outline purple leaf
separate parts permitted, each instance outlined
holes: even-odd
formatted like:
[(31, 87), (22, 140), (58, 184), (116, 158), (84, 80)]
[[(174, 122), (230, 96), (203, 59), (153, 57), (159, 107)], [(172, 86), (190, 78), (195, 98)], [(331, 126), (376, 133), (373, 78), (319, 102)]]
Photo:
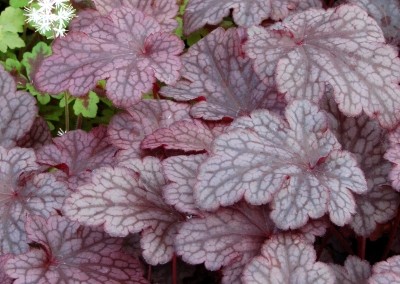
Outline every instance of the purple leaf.
[(82, 228), (77, 222), (71, 222), (67, 218), (58, 216), (51, 217), (47, 220), (36, 216), (28, 219), (27, 226), (30, 241), (41, 244), (39, 248), (32, 249), (27, 253), (16, 256), (7, 262), (5, 269), (8, 275), (16, 279), (15, 284), (32, 283), (86, 283), (90, 284), (101, 283), (117, 284), (122, 283), (148, 283), (143, 277), (140, 262), (136, 259), (122, 252), (122, 239), (112, 238), (97, 229)]
[(165, 96), (184, 101), (205, 98), (205, 100), (194, 105), (190, 111), (194, 117), (212, 120), (219, 120), (225, 117), (235, 118), (242, 115), (248, 115), (253, 109), (266, 108), (279, 111), (285, 108), (285, 102), (282, 96), (278, 94), (274, 88), (268, 86), (258, 79), (252, 68), (250, 58), (244, 57), (241, 45), (245, 38), (244, 29), (230, 29), (226, 31), (219, 28), (194, 45), (182, 56), (183, 64), (182, 79), (174, 86), (163, 87), (160, 92)]
[(126, 149), (133, 153), (137, 152), (138, 157), (140, 154), (140, 144), (146, 136), (151, 134), (156, 130), (168, 127), (176, 121), (185, 120), (192, 120), (189, 115), (189, 106), (186, 104), (179, 104), (171, 101), (163, 100), (144, 100), (126, 110), (128, 112), (121, 113), (113, 117), (109, 125), (108, 134), (113, 144), (120, 149)]
[(146, 149), (153, 149), (162, 146), (166, 149), (173, 149), (187, 151), (210, 151), (212, 142), (216, 136), (220, 134), (218, 130), (214, 135), (212, 128), (211, 130), (207, 124), (198, 120), (189, 121), (188, 119), (183, 121), (179, 121), (173, 124), (168, 128), (162, 128), (157, 130), (143, 140), (141, 146)]
[(375, 230), (377, 223), (384, 223), (391, 219), (395, 216), (400, 200), (399, 195), (389, 186), (390, 182), (388, 178), (388, 174), (390, 170), (390, 163), (383, 158), (388, 146), (387, 131), (381, 128), (377, 122), (369, 118), (364, 114), (356, 118), (346, 116), (340, 113), (334, 101), (330, 99), (325, 101), (324, 109), (327, 109), (330, 115), (332, 128), (336, 134), (340, 143), (343, 145), (343, 149), (352, 152), (355, 156), (360, 167), (363, 171), (367, 180), (368, 187), (368, 191), (362, 195), (355, 195), (356, 207), (356, 213), (350, 224), (357, 234), (367, 237)]
[(36, 101), (31, 95), (25, 92), (16, 91), (16, 83), (9, 73), (4, 70), (3, 66), (0, 66), (0, 145), (7, 148), (11, 148), (15, 146), (18, 139), (21, 139), (30, 129), (37, 113)]
[(367, 283), (367, 279), (371, 276), (371, 267), (368, 261), (362, 260), (355, 256), (349, 255), (344, 263), (344, 267), (338, 265), (332, 264), (330, 266), (333, 270), (335, 274), (336, 278), (336, 283), (349, 284), (354, 284)]
[(264, 284), (287, 283), (302, 283), (331, 284), (335, 283), (335, 277), (331, 268), (327, 265), (321, 262), (316, 262), (316, 254), (314, 248), (309, 244), (303, 241), (300, 237), (291, 235), (278, 235), (270, 239), (262, 248), (261, 255), (253, 259), (244, 270), (242, 278), (243, 283), (257, 283)]
[(217, 270), (224, 266), (223, 271), (227, 270), (227, 279), (223, 278), (222, 283), (230, 283), (233, 274), (238, 279), (246, 263), (252, 258), (258, 254), (262, 245), (267, 238), (274, 233), (275, 227), (273, 223), (268, 217), (268, 210), (266, 206), (251, 206), (244, 203), (241, 203), (233, 207), (221, 209), (212, 214), (205, 213), (205, 218), (194, 218), (183, 224), (176, 238), (175, 244), (178, 255), (181, 255), (183, 260), (191, 264), (199, 264), (204, 262), (206, 268), (210, 270)]
[(400, 44), (400, 5), (398, 0), (347, 0), (346, 2), (357, 5), (366, 10), (371, 17), (375, 19), (382, 29), (386, 39), (388, 43), (395, 45)]
[(249, 27), (253, 25), (257, 25), (267, 18), (271, 18), (274, 20), (279, 20), (284, 18), (290, 13), (307, 9), (311, 7), (321, 7), (322, 3), (318, 0), (249, 0), (245, 1), (235, 0), (190, 0), (185, 10), (184, 19), (184, 30), (187, 35), (197, 30), (207, 24), (215, 25), (222, 21), (224, 17), (229, 16), (231, 8), (233, 11), (233, 19), (238, 26), (242, 26)]
[(363, 109), (369, 117), (377, 118), (383, 127), (392, 127), (400, 120), (400, 101), (398, 84), (400, 76), (400, 61), (394, 48), (384, 44), (385, 40), (378, 24), (363, 10), (357, 6), (343, 5), (335, 9), (321, 10), (313, 9), (287, 17), (282, 23), (278, 23), (267, 29), (259, 27), (252, 27), (248, 29), (249, 38), (246, 47), (247, 55), (254, 59), (254, 67), (257, 74), (266, 80), (275, 77), (279, 92), (286, 93), (286, 99), (290, 101), (300, 97), (318, 101), (325, 90), (325, 86), (329, 84), (333, 89), (334, 95), (341, 111), (348, 116), (354, 116), (360, 114)]
[(1, 253), (20, 253), (27, 250), (26, 234), (24, 229), (25, 219), (27, 214), (38, 214), (47, 217), (52, 214), (56, 213), (55, 209), (61, 209), (65, 198), (67, 194), (67, 185), (59, 181), (50, 173), (45, 173), (37, 175), (24, 183), (18, 178), (24, 173), (38, 169), (38, 166), (35, 161), (35, 154), (31, 149), (14, 148), (8, 151), (0, 147), (0, 185), (2, 198), (0, 200), (0, 227)]
[(143, 160), (132, 160), (129, 168), (103, 168), (93, 172), (91, 183), (82, 186), (67, 199), (64, 213), (72, 219), (91, 226), (103, 225), (106, 232), (114, 236), (125, 236), (129, 233), (137, 233), (142, 231), (141, 245), (146, 262), (153, 265), (166, 263), (171, 259), (174, 251), (173, 246), (173, 239), (179, 224), (183, 217), (170, 206), (165, 203), (162, 197), (162, 188), (166, 183), (159, 160), (152, 157), (147, 157)]
[(389, 174), (389, 177), (392, 182), (392, 184), (393, 188), (400, 192), (400, 127), (396, 127), (398, 128), (392, 132), (389, 136), (390, 146), (385, 155), (383, 157), (391, 162), (395, 164), (394, 165)]
[[(181, 255), (183, 260), (191, 264), (199, 264), (204, 262), (206, 268), (210, 270), (217, 270), (223, 267), (223, 283), (240, 283), (238, 281), (245, 265), (255, 256), (258, 255), (262, 245), (271, 235), (280, 233), (269, 217), (269, 210), (267, 206), (252, 206), (242, 202), (234, 206), (226, 208), (222, 208), (213, 213), (204, 213), (204, 218), (193, 218), (183, 224), (176, 238), (175, 244), (178, 254)], [(301, 235), (312, 241), (315, 235), (320, 235), (324, 234), (324, 230), (312, 230), (309, 225), (304, 231), (296, 231)], [(321, 228), (325, 228), (320, 222)]]
[(368, 279), (368, 284), (380, 284), (395, 283), (399, 283), (400, 281), (400, 256), (397, 255), (390, 258), (385, 261), (381, 261), (381, 262), (375, 264), (372, 269), (372, 276)]
[(298, 228), (306, 224), (309, 218), (319, 218), (329, 211), (331, 221), (340, 226), (349, 223), (355, 211), (355, 204), (352, 192), (363, 193), (368, 189), (363, 172), (358, 167), (355, 159), (349, 152), (340, 150), (341, 146), (327, 127), (326, 116), (308, 101), (295, 101), (286, 108), (286, 121), (265, 110), (254, 111), (251, 116), (237, 119), (231, 126), (231, 131), (221, 135), (215, 140), (212, 154), (200, 167), (194, 194), (196, 202), (200, 207), (209, 210), (235, 203), (243, 197), (251, 204), (258, 205), (273, 201), (271, 217), (280, 229)]
[(176, 156), (168, 158), (162, 162), (162, 164), (165, 176), (170, 182), (163, 189), (165, 202), (177, 208), (176, 209), (181, 212), (191, 214), (201, 214), (195, 204), (193, 193), (193, 188), (197, 180), (196, 178), (199, 166), (207, 157), (206, 153), (197, 155), (183, 156)]
[(107, 138), (107, 128), (103, 126), (92, 129), (89, 133), (82, 130), (76, 130), (70, 131), (60, 137), (54, 138), (54, 143), (43, 147), (37, 152), (38, 162), (47, 165), (57, 167), (65, 171), (69, 181), (70, 188), (74, 189), (79, 185), (90, 181), (90, 171), (100, 167), (113, 165), (116, 148), (111, 145)]
[(51, 143), (52, 141), (52, 136), (49, 128), (46, 121), (41, 117), (37, 117), (34, 122), (29, 132), (28, 132), (21, 138), (16, 142), (19, 147), (32, 148), (36, 150), (37, 150), (43, 146)]
[(66, 37), (55, 40), (53, 47), (53, 54), (44, 60), (34, 78), (35, 84), (40, 91), (56, 94), (63, 91), (68, 91), (74, 96), (83, 96), (94, 87), (99, 80), (108, 78), (106, 90), (107, 95), (113, 102), (117, 106), (126, 108), (140, 101), (142, 93), (149, 91), (156, 79), (169, 84), (173, 83), (178, 79), (181, 63), (178, 56), (183, 50), (183, 42), (176, 36), (163, 32), (157, 21), (139, 11), (123, 7), (113, 10), (108, 17), (97, 17), (94, 23), (80, 32), (72, 30)]
[(165, 31), (171, 32), (176, 29), (178, 25), (175, 19), (178, 11), (178, 6), (175, 0), (160, 0), (156, 1), (152, 0), (94, 0), (95, 6), (96, 8), (101, 14), (106, 15), (110, 13), (115, 9), (123, 6), (130, 9), (136, 9), (141, 11), (145, 14), (153, 17), (158, 21)]
[(11, 284), (15, 281), (7, 275), (4, 270), (4, 267), (5, 263), (13, 256), (10, 254), (6, 254), (4, 255), (0, 255), (0, 283), (5, 284)]

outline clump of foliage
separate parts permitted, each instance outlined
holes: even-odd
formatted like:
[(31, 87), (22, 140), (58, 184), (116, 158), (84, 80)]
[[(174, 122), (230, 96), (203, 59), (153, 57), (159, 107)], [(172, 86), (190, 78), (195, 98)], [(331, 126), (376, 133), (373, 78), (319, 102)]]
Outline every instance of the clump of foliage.
[[(12, 0), (0, 15), (0, 188), (0, 283), (7, 283), (318, 283), (400, 283), (400, 277), (400, 57), (400, 3), (396, 0), (355, 0), (333, 1), (309, 0), (184, 0), (73, 0), (36, 1)], [(41, 31), (31, 16), (40, 6), (50, 20), (64, 19), (55, 26), (41, 19)], [(66, 28), (74, 10), (78, 14)]]

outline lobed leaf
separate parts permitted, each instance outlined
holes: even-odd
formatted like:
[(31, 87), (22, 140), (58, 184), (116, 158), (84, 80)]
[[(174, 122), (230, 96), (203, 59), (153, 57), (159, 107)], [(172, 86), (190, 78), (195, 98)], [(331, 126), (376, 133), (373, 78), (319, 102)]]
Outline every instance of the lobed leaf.
[(388, 221), (395, 216), (400, 200), (399, 195), (389, 186), (390, 182), (388, 178), (388, 174), (390, 170), (390, 163), (383, 158), (384, 155), (388, 148), (387, 131), (381, 128), (377, 122), (369, 118), (364, 114), (355, 118), (346, 116), (339, 112), (335, 102), (331, 99), (324, 101), (324, 107), (329, 113), (331, 120), (331, 126), (343, 147), (343, 149), (352, 152), (355, 156), (360, 167), (363, 171), (367, 180), (368, 190), (365, 194), (355, 196), (356, 206), (356, 212), (350, 224), (357, 234), (367, 237), (374, 231), (378, 223), (383, 223)]
[(39, 163), (60, 168), (65, 171), (69, 182), (70, 188), (74, 189), (81, 184), (88, 182), (90, 179), (90, 171), (105, 166), (114, 164), (114, 157), (116, 150), (107, 139), (107, 127), (101, 126), (94, 128), (88, 133), (82, 130), (76, 130), (70, 131), (59, 137), (53, 139), (53, 144), (47, 145), (38, 150), (37, 157)]
[(309, 244), (303, 241), (300, 237), (291, 235), (279, 235), (271, 238), (262, 248), (261, 255), (253, 259), (246, 267), (243, 273), (242, 279), (243, 283), (269, 283), (273, 284), (282, 283), (331, 283), (335, 283), (335, 277), (333, 272), (329, 266), (321, 262), (316, 262), (316, 254), (314, 248)]
[(295, 101), (286, 108), (286, 121), (265, 110), (254, 111), (250, 116), (237, 119), (231, 126), (230, 130), (216, 138), (211, 156), (200, 167), (194, 194), (197, 205), (206, 210), (216, 210), (220, 205), (225, 206), (233, 204), (243, 197), (248, 203), (256, 205), (272, 202), (271, 217), (280, 229), (298, 228), (306, 224), (309, 218), (317, 219), (329, 212), (331, 221), (340, 226), (349, 223), (355, 211), (355, 202), (351, 192), (360, 193), (367, 191), (367, 184), (363, 173), (349, 152), (340, 150), (341, 147), (334, 135), (329, 131), (325, 115), (314, 105), (308, 101)]
[(371, 276), (371, 265), (366, 260), (362, 260), (355, 256), (349, 255), (346, 260), (343, 267), (335, 264), (330, 264), (330, 266), (333, 270), (335, 274), (336, 278), (336, 283), (348, 284), (352, 284), (367, 283), (368, 278)]
[(200, 155), (178, 156), (170, 157), (162, 161), (163, 170), (166, 178), (171, 182), (164, 186), (163, 190), (165, 202), (175, 207), (178, 211), (189, 214), (202, 214), (198, 209), (195, 203), (193, 195), (193, 189), (197, 180), (196, 178), (198, 169), (201, 163), (207, 158), (207, 154), (198, 154)]
[(38, 169), (34, 153), (31, 149), (14, 148), (8, 151), (0, 146), (0, 197), (0, 253), (20, 253), (26, 251), (28, 247), (26, 240), (26, 233), (24, 228), (26, 215), (31, 214), (37, 214), (47, 217), (55, 213), (55, 210), (61, 208), (67, 193), (67, 188), (65, 184), (56, 180), (56, 178), (50, 173), (45, 173), (37, 175), (25, 182), (21, 180), (20, 176), (25, 173)]
[(217, 129), (217, 133), (209, 128), (207, 124), (198, 120), (183, 120), (177, 122), (166, 128), (159, 129), (147, 136), (141, 143), (141, 147), (147, 149), (153, 149), (161, 146), (167, 149), (174, 149), (186, 151), (210, 151), (212, 142), (216, 135), (220, 134)]
[(105, 283), (121, 284), (126, 283), (149, 283), (144, 277), (140, 262), (136, 259), (122, 252), (122, 240), (110, 237), (99, 230), (82, 227), (76, 222), (71, 222), (67, 218), (59, 216), (50, 217), (47, 221), (43, 218), (34, 216), (28, 219), (27, 228), (29, 235), (29, 240), (40, 244), (39, 248), (32, 249), (24, 254), (17, 255), (7, 262), (5, 269), (8, 275), (16, 279), (14, 284), (33, 283), (58, 283), (62, 284), (73, 283), (86, 283), (90, 284)]
[(16, 91), (16, 84), (14, 80), (8, 72), (7, 73), (1, 65), (0, 67), (0, 141), (0, 145), (7, 148), (11, 148), (15, 146), (18, 139), (21, 139), (30, 129), (37, 113), (37, 109), (35, 99), (27, 93), (19, 91)]
[(378, 24), (359, 7), (350, 5), (343, 5), (333, 9), (323, 10), (313, 9), (287, 17), (282, 23), (278, 23), (267, 29), (259, 27), (252, 27), (247, 30), (249, 38), (245, 48), (249, 57), (254, 59), (254, 67), (257, 74), (266, 81), (274, 77), (279, 91), (286, 94), (286, 99), (291, 101), (297, 98), (305, 98), (317, 101), (321, 98), (327, 85), (331, 86), (340, 110), (347, 116), (354, 116), (359, 114), (363, 111), (370, 117), (377, 118), (383, 127), (393, 127), (400, 120), (400, 101), (398, 84), (400, 76), (400, 60), (395, 49), (390, 46), (386, 45), (382, 32)]
[(397, 127), (394, 131), (390, 133), (389, 138), (390, 145), (385, 155), (384, 154), (384, 158), (388, 160), (394, 164), (389, 174), (389, 179), (391, 180), (393, 188), (397, 190), (398, 191), (400, 191), (400, 165), (399, 167), (400, 161), (400, 127)]
[(139, 10), (148, 15), (154, 18), (158, 21), (165, 31), (171, 32), (177, 28), (178, 24), (175, 18), (178, 12), (178, 6), (175, 0), (160, 0), (156, 1), (150, 0), (94, 0), (95, 7), (102, 15), (106, 15), (112, 12), (113, 9), (119, 8), (122, 6), (126, 7), (130, 9), (135, 9)]
[(90, 183), (80, 186), (77, 192), (72, 194), (64, 207), (64, 212), (69, 218), (91, 226), (103, 225), (106, 232), (113, 236), (125, 236), (129, 233), (137, 233), (142, 231), (141, 245), (146, 262), (153, 265), (165, 263), (171, 259), (174, 251), (173, 246), (173, 239), (182, 216), (165, 203), (162, 196), (162, 187), (167, 183), (162, 173), (161, 164), (159, 160), (153, 157), (147, 157), (142, 160), (133, 160), (124, 168), (104, 168), (94, 171)]
[(366, 10), (371, 17), (375, 19), (382, 29), (383, 32), (388, 43), (395, 45), (400, 44), (400, 4), (398, 1), (394, 0), (346, 0), (346, 2), (357, 5)]
[(375, 264), (372, 268), (372, 275), (368, 280), (368, 284), (376, 284), (395, 283), (400, 281), (400, 256), (397, 255), (389, 258), (385, 261), (382, 261)]
[(220, 27), (190, 48), (182, 57), (183, 65), (182, 78), (176, 85), (163, 87), (159, 93), (165, 96), (184, 101), (202, 98), (206, 99), (195, 104), (191, 109), (191, 115), (197, 118), (202, 118), (210, 120), (219, 120), (225, 117), (235, 118), (244, 115), (248, 115), (252, 110), (266, 108), (282, 112), (285, 106), (285, 101), (276, 91), (274, 87), (270, 87), (265, 84), (257, 77), (252, 68), (250, 59), (243, 55), (242, 46), (245, 37), (243, 29), (230, 29), (225, 31)]
[(168, 127), (177, 121), (184, 120), (191, 120), (189, 113), (189, 106), (186, 104), (180, 104), (166, 100), (144, 100), (129, 108), (125, 112), (115, 115), (111, 121), (108, 130), (108, 134), (112, 143), (117, 147), (121, 149), (128, 150), (128, 155), (135, 155), (139, 158), (141, 151), (140, 144), (144, 138), (159, 129), (163, 129)]
[(52, 138), (50, 130), (47, 123), (45, 119), (41, 117), (37, 117), (34, 121), (34, 122), (29, 132), (28, 132), (21, 138), (16, 142), (19, 147), (32, 148), (36, 150), (37, 150), (42, 147), (51, 143), (52, 142)]
[(184, 223), (176, 237), (175, 243), (177, 254), (181, 256), (184, 261), (191, 264), (199, 264), (204, 262), (206, 268), (210, 270), (217, 270), (223, 267), (224, 274), (227, 272), (226, 276), (222, 279), (222, 283), (230, 283), (228, 279), (232, 279), (232, 275), (236, 275), (238, 279), (245, 265), (252, 258), (257, 255), (262, 245), (267, 238), (274, 233), (275, 227), (273, 223), (268, 217), (269, 209), (265, 206), (259, 207), (249, 205), (244, 202), (229, 208), (222, 208), (212, 214), (205, 213), (203, 218), (194, 218)]
[(11, 49), (23, 47), (25, 46), (25, 42), (19, 37), (18, 33), (23, 31), (24, 22), (25, 18), (22, 10), (14, 7), (7, 7), (0, 13), (0, 36), (1, 40), (0, 45), (0, 52), (6, 53), (7, 49)]
[(11, 284), (15, 281), (7, 275), (4, 270), (4, 266), (6, 263), (12, 256), (11, 254), (2, 254), (4, 255), (0, 255), (0, 283), (5, 284)]
[(232, 16), (235, 23), (239, 26), (249, 27), (253, 25), (257, 25), (267, 18), (271, 18), (274, 20), (281, 20), (291, 13), (307, 9), (313, 7), (322, 7), (321, 1), (317, 0), (250, 0), (246, 1), (234, 0), (190, 0), (186, 8), (184, 15), (184, 29), (186, 36), (207, 24), (215, 25), (221, 22), (223, 18), (229, 15), (231, 10), (233, 10)]
[(164, 32), (157, 21), (137, 10), (133, 10), (122, 6), (118, 9), (114, 9), (107, 17), (97, 17), (92, 24), (81, 31), (72, 30), (67, 36), (56, 40), (53, 46), (53, 54), (45, 59), (40, 66), (34, 77), (34, 83), (39, 90), (54, 94), (64, 91), (69, 91), (72, 96), (82, 96), (89, 92), (102, 79), (108, 79), (106, 89), (108, 97), (113, 101), (114, 105), (126, 108), (139, 102), (143, 93), (151, 90), (153, 84), (157, 79), (168, 84), (174, 83), (178, 78), (181, 65), (178, 55), (183, 51), (183, 42), (175, 36)]

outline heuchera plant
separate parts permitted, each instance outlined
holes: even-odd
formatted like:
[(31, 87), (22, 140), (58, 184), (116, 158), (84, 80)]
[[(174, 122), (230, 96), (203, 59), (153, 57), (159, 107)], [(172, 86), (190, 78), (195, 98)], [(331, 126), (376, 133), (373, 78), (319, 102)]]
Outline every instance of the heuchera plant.
[[(237, 284), (268, 283), (355, 283), (400, 283), (400, 179), (400, 3), (396, 0), (351, 0), (337, 1), (303, 0), (93, 0), (70, 2), (78, 12), (64, 37), (56, 38), (51, 44), (51, 51), (43, 41), (24, 55), (22, 61), (5, 61), (0, 71), (0, 283), (115, 283), (233, 283)], [(49, 127), (55, 124), (50, 101), (56, 98), (65, 109), (66, 131), (61, 137), (53, 137)], [(82, 109), (90, 106), (95, 113), (108, 113), (82, 129)], [(76, 130), (69, 129), (69, 106), (74, 99), (78, 108)], [(47, 113), (42, 107), (50, 102)]]

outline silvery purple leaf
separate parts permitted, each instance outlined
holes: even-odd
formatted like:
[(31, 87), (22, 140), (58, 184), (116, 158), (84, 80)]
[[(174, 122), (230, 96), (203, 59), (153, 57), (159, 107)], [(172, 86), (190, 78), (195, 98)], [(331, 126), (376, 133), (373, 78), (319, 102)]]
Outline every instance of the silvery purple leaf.
[(178, 11), (178, 6), (175, 0), (156, 0), (158, 1), (150, 0), (94, 0), (95, 7), (102, 15), (106, 15), (110, 13), (115, 9), (123, 6), (130, 9), (136, 9), (141, 11), (145, 14), (151, 16), (157, 20), (165, 31), (172, 32), (178, 25), (175, 19)]
[(400, 127), (397, 127), (394, 131), (390, 133), (389, 138), (390, 145), (384, 157), (388, 160), (394, 164), (389, 174), (389, 177), (392, 183), (393, 188), (397, 190), (398, 191), (400, 191)]
[(306, 242), (296, 235), (279, 235), (273, 237), (262, 246), (261, 255), (253, 259), (246, 267), (243, 273), (242, 278), (243, 283), (247, 284), (251, 284), (300, 283), (335, 284), (335, 276), (332, 270), (328, 265), (321, 262), (316, 262), (316, 254), (313, 246)]
[(50, 173), (45, 173), (39, 174), (26, 181), (21, 181), (20, 176), (24, 173), (36, 170), (39, 168), (35, 161), (36, 157), (32, 149), (15, 148), (8, 150), (0, 147), (0, 241), (0, 253), (20, 253), (26, 251), (28, 247), (26, 239), (26, 233), (24, 227), (27, 214), (37, 214), (46, 217), (56, 213), (56, 208), (60, 210), (67, 195), (67, 187), (65, 183), (56, 180), (55, 176)]
[(52, 55), (44, 59), (34, 77), (34, 83), (40, 91), (56, 94), (66, 90), (73, 96), (83, 96), (96, 86), (98, 80), (107, 79), (106, 94), (116, 106), (127, 108), (139, 102), (143, 93), (151, 90), (153, 84), (157, 79), (168, 84), (174, 83), (178, 79), (181, 63), (178, 56), (183, 50), (183, 43), (177, 36), (164, 32), (156, 20), (139, 11), (121, 7), (113, 10), (107, 17), (96, 17), (95, 21), (81, 32), (73, 30), (66, 36), (55, 40)]
[(102, 126), (94, 128), (88, 133), (82, 130), (76, 130), (70, 131), (59, 137), (54, 138), (52, 144), (44, 146), (37, 151), (38, 163), (59, 168), (65, 172), (71, 189), (74, 190), (78, 185), (86, 183), (90, 180), (90, 172), (97, 168), (109, 165), (113, 165), (114, 161), (114, 156), (117, 150), (109, 141), (107, 137), (107, 127)]
[(184, 220), (184, 215), (177, 212), (163, 200), (162, 188), (166, 183), (159, 160), (153, 157), (147, 157), (143, 160), (137, 159), (131, 161), (130, 165), (126, 164), (124, 168), (102, 168), (94, 171), (91, 182), (78, 188), (77, 192), (73, 193), (67, 200), (64, 209), (65, 214), (70, 218), (86, 225), (96, 226), (102, 225), (107, 233), (113, 236), (125, 236), (129, 233), (137, 233), (142, 232), (141, 239), (141, 246), (143, 250), (143, 255), (147, 263), (154, 265), (166, 263), (171, 259), (174, 252), (173, 243), (174, 237), (181, 221)]
[(375, 264), (372, 268), (372, 275), (368, 280), (368, 284), (379, 284), (396, 283), (400, 282), (400, 256), (396, 254), (396, 256), (391, 257), (385, 261), (382, 261)]
[(281, 112), (286, 105), (282, 95), (278, 94), (274, 87), (264, 84), (257, 76), (253, 70), (250, 59), (243, 55), (242, 44), (246, 37), (243, 29), (230, 29), (225, 32), (222, 28), (218, 28), (190, 48), (182, 57), (183, 64), (182, 79), (174, 85), (163, 87), (160, 92), (162, 95), (182, 101), (194, 100), (200, 98), (205, 99), (197, 103), (191, 108), (191, 116), (212, 120), (219, 120), (225, 117), (234, 118), (244, 115), (248, 115), (252, 110), (265, 108)]
[(220, 134), (223, 127), (222, 125), (217, 125), (214, 129), (209, 127), (206, 123), (199, 120), (185, 120), (176, 122), (169, 127), (159, 129), (146, 137), (142, 142), (141, 147), (147, 149), (153, 149), (161, 146), (166, 149), (173, 149), (187, 151), (210, 151), (213, 140)]
[(377, 122), (369, 118), (364, 114), (356, 118), (343, 115), (338, 109), (336, 104), (331, 98), (328, 100), (324, 100), (323, 108), (327, 110), (330, 116), (331, 127), (334, 131), (344, 149), (354, 154), (360, 167), (363, 171), (367, 180), (368, 188), (368, 192), (361, 195), (355, 195), (356, 207), (356, 212), (350, 224), (357, 234), (367, 237), (374, 231), (378, 223), (385, 223), (395, 216), (400, 200), (399, 196), (390, 185), (390, 181), (388, 176), (391, 166), (389, 162), (384, 159), (384, 155), (388, 148), (388, 142), (387, 131), (381, 128)]
[[(192, 120), (189, 114), (189, 105), (177, 103), (166, 100), (144, 100), (126, 110), (126, 111), (114, 116), (109, 125), (108, 134), (111, 142), (117, 147), (124, 150), (121, 152), (127, 152), (127, 156), (136, 157), (140, 157), (141, 153), (140, 145), (142, 141), (146, 136), (151, 134), (159, 129), (167, 128), (175, 122), (182, 120)], [(120, 155), (121, 150), (118, 154)]]
[(366, 10), (371, 17), (375, 19), (382, 29), (386, 39), (389, 44), (398, 45), (400, 42), (400, 4), (398, 0), (346, 0), (346, 2), (357, 5)]
[(199, 166), (207, 158), (207, 154), (198, 154), (200, 155), (178, 156), (170, 157), (162, 161), (163, 170), (166, 178), (170, 181), (163, 189), (165, 202), (175, 207), (178, 211), (189, 214), (202, 214), (196, 206), (193, 195), (193, 189), (197, 179), (196, 179)]
[(30, 94), (16, 90), (16, 83), (10, 74), (4, 70), (3, 66), (0, 66), (0, 145), (7, 148), (11, 148), (17, 145), (17, 140), (22, 138), (31, 128), (37, 113), (36, 101)]
[(44, 118), (40, 117), (37, 117), (34, 122), (29, 132), (28, 132), (21, 138), (16, 142), (19, 147), (32, 148), (36, 150), (37, 150), (43, 146), (51, 143), (52, 142), (52, 138), (50, 130), (47, 123)]
[(15, 284), (36, 283), (40, 284), (57, 283), (61, 284), (74, 283), (81, 283), (96, 284), (100, 283), (121, 284), (149, 284), (143, 276), (142, 266), (138, 260), (122, 252), (122, 239), (113, 238), (98, 229), (83, 227), (77, 222), (72, 222), (65, 217), (53, 216), (46, 220), (36, 215), (27, 220), (27, 228), (29, 241), (38, 243), (41, 247), (32, 249), (26, 253), (15, 256), (6, 263), (5, 270), (9, 276), (15, 278)]
[(366, 260), (362, 260), (355, 256), (350, 255), (347, 258), (343, 266), (338, 265), (334, 264), (330, 264), (330, 266), (333, 270), (335, 274), (337, 283), (346, 284), (352, 284), (367, 283), (368, 278), (371, 276), (371, 265)]
[(342, 151), (339, 143), (328, 127), (325, 114), (319, 110), (317, 106), (307, 101), (295, 101), (286, 108), (286, 120), (266, 110), (256, 110), (248, 117), (243, 117), (235, 120), (228, 131), (215, 139), (210, 157), (200, 167), (194, 194), (196, 204), (205, 210), (214, 210), (221, 206), (231, 205), (243, 198), (251, 204), (258, 205), (272, 201), (271, 217), (280, 229), (298, 228), (306, 224), (309, 218), (318, 219), (328, 212), (333, 223), (340, 226), (349, 223), (355, 211), (355, 201), (352, 193), (362, 193), (367, 191), (367, 184), (363, 173), (353, 156), (348, 151)]
[(245, 48), (248, 56), (254, 60), (254, 67), (257, 74), (263, 79), (268, 81), (274, 78), (279, 92), (285, 93), (288, 101), (303, 98), (319, 101), (324, 92), (327, 85), (332, 87), (335, 100), (338, 104), (341, 111), (348, 116), (358, 116), (363, 110), (369, 117), (377, 118), (381, 125), (388, 128), (395, 126), (400, 119), (400, 98), (399, 94), (400, 62), (396, 49), (386, 44), (382, 31), (377, 23), (362, 9), (353, 5), (343, 5), (336, 8), (325, 10), (312, 9), (287, 17), (283, 21), (268, 28), (252, 27), (247, 30), (249, 38)]
[(4, 268), (5, 263), (13, 256), (10, 254), (2, 254), (4, 255), (0, 255), (0, 283), (5, 284), (11, 284), (15, 281), (5, 273)]
[(184, 19), (184, 30), (187, 35), (197, 30), (207, 24), (215, 25), (222, 21), (224, 17), (228, 16), (231, 10), (233, 10), (232, 16), (235, 23), (239, 26), (249, 27), (253, 25), (257, 25), (267, 18), (271, 18), (274, 20), (280, 20), (292, 13), (308, 9), (314, 7), (322, 7), (322, 4), (320, 0), (249, 0), (245, 1), (235, 0), (190, 0), (185, 10)]

